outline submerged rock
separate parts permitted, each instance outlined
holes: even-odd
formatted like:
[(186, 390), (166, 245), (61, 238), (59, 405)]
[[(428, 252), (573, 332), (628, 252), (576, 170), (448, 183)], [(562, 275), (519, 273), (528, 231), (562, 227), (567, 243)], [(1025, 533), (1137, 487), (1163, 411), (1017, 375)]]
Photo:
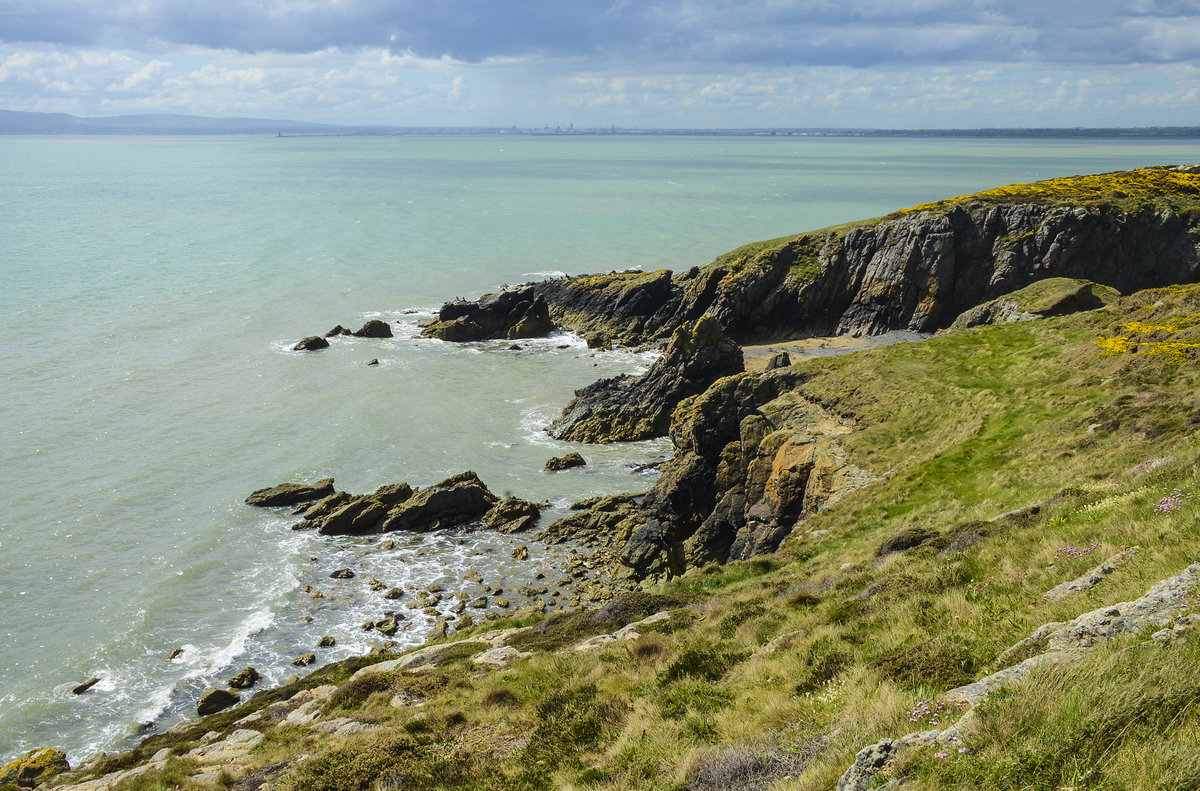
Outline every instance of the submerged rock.
[(728, 337), (717, 320), (709, 316), (704, 316), (675, 330), (662, 358), (640, 377), (624, 376), (601, 380), (581, 390), (548, 429), (551, 436), (561, 440), (602, 443), (648, 439), (667, 435), (673, 409), (684, 399), (702, 392), (718, 378), (742, 372), (744, 364), (741, 348)]
[(99, 677), (93, 677), (78, 685), (72, 689), (72, 694), (76, 695), (80, 695), (86, 692), (101, 680)]
[(280, 507), (318, 500), (334, 494), (334, 478), (325, 478), (314, 484), (285, 483), (254, 491), (245, 500), (246, 504), (259, 507)]
[(237, 690), (248, 689), (254, 686), (258, 681), (262, 679), (262, 675), (253, 667), (247, 667), (228, 680), (228, 685)]

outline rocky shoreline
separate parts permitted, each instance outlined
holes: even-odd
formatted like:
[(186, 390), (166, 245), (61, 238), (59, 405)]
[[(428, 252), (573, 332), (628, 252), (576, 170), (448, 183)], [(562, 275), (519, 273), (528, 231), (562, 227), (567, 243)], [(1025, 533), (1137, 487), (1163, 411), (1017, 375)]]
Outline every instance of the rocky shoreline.
[[(579, 391), (549, 431), (560, 440), (609, 443), (669, 435), (675, 451), (649, 492), (588, 499), (571, 507), (573, 514), (537, 530), (542, 504), (496, 496), (470, 471), (420, 489), (398, 482), (358, 496), (334, 490), (332, 478), (310, 485), (289, 483), (252, 493), (246, 503), (267, 508), (290, 508), (299, 528), (323, 535), (365, 537), (444, 530), (525, 534), (548, 546), (567, 546), (567, 574), (516, 594), (470, 579), (489, 593), (468, 590), (402, 591), (375, 580), (367, 585), (384, 599), (408, 601), (365, 628), (390, 638), (407, 610), (433, 620), (432, 641), (476, 625), (468, 609), (498, 608), (516, 622), (559, 610), (599, 608), (616, 594), (650, 590), (693, 569), (772, 553), (804, 520), (879, 478), (850, 455), (843, 440), (861, 428), (857, 419), (797, 390), (809, 374), (782, 356), (748, 372), (741, 343), (793, 344), (817, 337), (875, 336), (891, 332), (931, 333), (1092, 309), (1116, 293), (1195, 280), (1200, 273), (1200, 236), (1193, 216), (1150, 205), (1131, 209), (1088, 203), (1072, 207), (1033, 203), (996, 203), (978, 199), (797, 237), (768, 248), (756, 247), (683, 272), (627, 272), (540, 281), (468, 301), (447, 302), (423, 333), (450, 342), (537, 337), (562, 328), (584, 335), (590, 346), (666, 344), (663, 356), (644, 376), (603, 380)], [(506, 631), (472, 654), (472, 660), (499, 667), (523, 655)], [(1046, 282), (1067, 296), (1045, 299)], [(222, 743), (237, 746), (237, 731)], [(309, 693), (314, 701), (334, 692)]]

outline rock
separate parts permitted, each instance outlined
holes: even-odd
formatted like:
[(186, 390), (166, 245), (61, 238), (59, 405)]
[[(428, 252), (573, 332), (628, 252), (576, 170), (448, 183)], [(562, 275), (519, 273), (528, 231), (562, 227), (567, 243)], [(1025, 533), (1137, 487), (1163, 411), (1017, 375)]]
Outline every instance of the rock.
[(65, 752), (52, 748), (39, 748), (27, 752), (0, 768), (0, 786), (11, 784), (23, 788), (31, 788), (57, 775), (70, 769)]
[(770, 371), (791, 366), (792, 362), (789, 354), (785, 351), (781, 351), (774, 354), (768, 361), (764, 370)]
[(728, 337), (717, 320), (707, 315), (675, 330), (663, 356), (640, 378), (628, 375), (598, 381), (576, 392), (576, 396), (547, 430), (555, 439), (584, 442), (607, 442), (643, 440), (666, 435), (670, 426), (672, 410), (684, 399), (702, 392), (717, 379), (742, 372), (744, 364), (741, 348)]
[(76, 695), (80, 695), (86, 692), (101, 680), (99, 677), (93, 677), (78, 685), (72, 689), (72, 694)]
[(589, 546), (600, 546), (608, 544), (623, 545), (642, 523), (639, 506), (640, 495), (614, 495), (589, 499), (572, 505), (571, 510), (578, 513), (557, 520), (536, 535), (536, 539), (552, 543), (562, 543), (568, 541), (577, 541)]
[(350, 579), (356, 576), (355, 572), (348, 568), (342, 568), (332, 572), (329, 576), (334, 579)]
[(422, 330), (423, 335), (448, 341), (463, 342), (491, 339), (507, 339), (512, 340), (543, 336), (553, 331), (554, 327), (545, 298), (530, 293), (528, 289), (517, 289), (484, 296), (476, 302), (456, 301), (443, 305), (436, 321)]
[(426, 638), (429, 641), (441, 639), (445, 637), (447, 633), (447, 622), (443, 620), (439, 620), (430, 630)]
[(1108, 305), (1121, 296), (1116, 289), (1086, 280), (1061, 277), (1052, 277), (1044, 279), (1011, 293), (972, 307), (958, 316), (948, 329), (952, 331), (978, 326), (1030, 320), (1094, 309)]
[(519, 659), (530, 656), (530, 653), (523, 653), (511, 646), (501, 645), (483, 652), (472, 659), (473, 663), (497, 669), (504, 667)]
[(378, 366), (380, 361), (376, 358), (373, 358), (366, 363), (366, 367)]
[(221, 711), (235, 705), (240, 701), (240, 697), (235, 693), (219, 688), (211, 688), (201, 694), (197, 702), (197, 715), (204, 716)]
[(397, 530), (420, 532), (459, 526), (481, 519), (497, 504), (498, 498), (490, 492), (474, 472), (467, 471), (432, 486), (417, 490), (410, 498), (388, 511), (380, 529), (386, 532)]
[(344, 335), (350, 335), (353, 333), (348, 329), (339, 324), (324, 334), (326, 338)]
[(393, 616), (390, 616), (374, 623), (374, 629), (387, 636), (391, 636), (395, 634), (398, 629), (397, 619)]
[(898, 745), (891, 739), (885, 739), (863, 748), (857, 753), (854, 763), (842, 776), (837, 783), (836, 791), (868, 791), (876, 786), (875, 781), (877, 776), (894, 758)]
[(262, 675), (253, 667), (247, 667), (228, 680), (228, 684), (231, 688), (242, 690), (252, 688), (258, 681), (262, 679)]
[(511, 552), (512, 559), (520, 561), (528, 560), (529, 556), (529, 548), (525, 545), (520, 545)]
[(315, 654), (311, 653), (306, 653), (300, 655), (293, 659), (292, 664), (298, 667), (305, 667), (313, 664), (316, 660)]
[(386, 338), (393, 337), (393, 333), (389, 324), (383, 321), (376, 319), (372, 319), (367, 321), (361, 328), (352, 334), (357, 337), (376, 338)]
[(495, 504), (482, 519), (485, 527), (503, 533), (512, 533), (521, 532), (533, 526), (540, 517), (541, 509), (537, 504), (514, 497), (506, 497)]
[(167, 661), (173, 661), (181, 656), (184, 652), (184, 647), (179, 647), (172, 650), (167, 656)]
[(397, 587), (389, 589), (383, 594), (383, 598), (390, 600), (396, 600), (401, 598), (404, 596), (404, 592), (402, 588)]
[(1086, 591), (1096, 587), (1115, 571), (1120, 566), (1136, 555), (1139, 547), (1132, 547), (1111, 557), (1101, 564), (1072, 580), (1062, 583), (1044, 594), (1043, 598), (1049, 601), (1057, 601), (1080, 592)]
[(334, 478), (325, 478), (312, 485), (291, 483), (285, 483), (263, 489), (257, 490), (249, 495), (245, 500), (246, 504), (259, 507), (273, 507), (288, 506), (322, 499), (334, 494)]
[(576, 452), (572, 452), (560, 457), (553, 457), (546, 461), (543, 470), (545, 472), (555, 472), (578, 467), (586, 466), (586, 462), (582, 456)]
[(326, 648), (335, 646), (337, 641), (334, 637), (330, 636), (323, 636), (319, 641), (317, 645), (318, 648)]
[(295, 351), (310, 351), (328, 348), (330, 344), (324, 337), (318, 336), (309, 336), (296, 343), (291, 349)]

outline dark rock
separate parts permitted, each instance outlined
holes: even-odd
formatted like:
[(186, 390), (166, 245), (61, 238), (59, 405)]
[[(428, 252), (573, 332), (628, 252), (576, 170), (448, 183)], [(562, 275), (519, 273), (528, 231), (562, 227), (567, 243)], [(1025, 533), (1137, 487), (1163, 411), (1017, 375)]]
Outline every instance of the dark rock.
[(397, 587), (389, 589), (383, 594), (383, 598), (390, 600), (396, 600), (401, 598), (405, 595), (403, 589)]
[(503, 533), (512, 533), (521, 532), (533, 526), (539, 520), (541, 510), (537, 504), (514, 497), (509, 497), (501, 500), (494, 505), (483, 518), (484, 527)]
[(184, 648), (179, 647), (172, 650), (167, 656), (167, 661), (173, 661), (181, 656), (184, 652)]
[(789, 367), (792, 363), (790, 356), (787, 351), (781, 351), (774, 354), (768, 361), (766, 365), (765, 370), (769, 371), (781, 368)]
[(54, 748), (39, 748), (27, 752), (0, 768), (0, 786), (16, 786), (20, 788), (32, 788), (57, 775), (70, 770), (66, 754)]
[(553, 331), (554, 327), (545, 298), (531, 293), (526, 287), (488, 295), (475, 302), (459, 301), (443, 304), (436, 322), (423, 329), (422, 334), (448, 341), (463, 342), (493, 339), (507, 339), (511, 340), (543, 336)]
[(719, 322), (707, 315), (676, 330), (663, 356), (641, 377), (624, 376), (601, 380), (579, 391), (560, 417), (547, 430), (556, 439), (586, 442), (602, 442), (642, 440), (667, 435), (672, 411), (684, 399), (702, 392), (716, 379), (741, 372), (744, 366), (741, 348), (726, 336)]
[(258, 681), (262, 679), (262, 675), (253, 667), (247, 667), (229, 679), (228, 684), (231, 688), (242, 690), (252, 688)]
[(553, 457), (546, 461), (543, 470), (545, 472), (555, 472), (578, 467), (586, 466), (586, 461), (578, 452), (572, 452), (560, 457)]
[(529, 550), (526, 545), (522, 545), (512, 550), (511, 555), (512, 559), (520, 561), (528, 560), (529, 556)]
[(318, 648), (325, 648), (332, 647), (336, 645), (336, 639), (331, 636), (323, 636), (319, 641), (317, 645)]
[(318, 336), (309, 336), (296, 343), (291, 350), (300, 351), (307, 351), (318, 350), (328, 348), (330, 344), (324, 337)]
[(372, 319), (367, 321), (361, 328), (352, 334), (357, 337), (376, 338), (386, 338), (393, 337), (393, 333), (390, 325), (383, 321), (376, 319)]
[(367, 495), (355, 495), (339, 492), (314, 505), (304, 515), (304, 527), (314, 527), (323, 535), (358, 535), (380, 532), (389, 509), (405, 501), (412, 496), (412, 489), (406, 482), (379, 487), (374, 493)]
[(380, 361), (376, 358), (373, 358), (366, 363), (366, 367), (378, 366)]
[(350, 335), (353, 333), (348, 329), (339, 324), (324, 334), (326, 338), (344, 335)]
[(610, 543), (619, 546), (624, 545), (644, 520), (640, 516), (639, 504), (640, 495), (617, 495), (593, 498), (572, 505), (571, 510), (578, 512), (559, 519), (537, 534), (536, 539), (552, 543), (579, 542), (589, 546), (602, 546)]
[(311, 485), (291, 483), (286, 483), (255, 491), (245, 499), (245, 504), (261, 507), (274, 507), (287, 506), (321, 499), (334, 494), (334, 478), (327, 478)]
[(313, 664), (316, 660), (315, 654), (311, 653), (306, 653), (300, 655), (293, 659), (292, 664), (298, 667), (305, 667)]
[(76, 695), (80, 695), (86, 692), (100, 681), (99, 677), (93, 677), (78, 685), (72, 689), (72, 694)]
[(393, 615), (378, 621), (374, 623), (374, 629), (387, 636), (391, 636), (395, 634), (398, 629), (397, 620)]
[(342, 568), (332, 572), (329, 576), (334, 579), (350, 579), (356, 577), (355, 572), (348, 568)]
[(385, 532), (399, 530), (422, 532), (459, 526), (481, 519), (497, 504), (498, 498), (490, 492), (474, 472), (468, 471), (452, 477), (432, 486), (417, 490), (411, 497), (388, 511), (380, 528)]
[(224, 710), (238, 703), (241, 699), (237, 694), (220, 688), (211, 688), (200, 695), (197, 704), (197, 715), (204, 716)]

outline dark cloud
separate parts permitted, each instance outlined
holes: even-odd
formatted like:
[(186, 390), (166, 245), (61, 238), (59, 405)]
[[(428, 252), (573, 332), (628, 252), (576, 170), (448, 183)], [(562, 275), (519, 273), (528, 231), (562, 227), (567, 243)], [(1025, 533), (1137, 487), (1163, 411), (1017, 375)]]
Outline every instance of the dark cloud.
[(1003, 2), (999, 0), (735, 0), (385, 0), (0, 0), (0, 40), (133, 49), (185, 45), (244, 51), (308, 52), (329, 47), (351, 48), (383, 46), (434, 58), (446, 56), (470, 62), (496, 57), (576, 57), (586, 60), (718, 64), (877, 66), (892, 63), (1014, 62), (1103, 64), (1187, 60), (1200, 56), (1200, 3), (1189, 0), (1068, 0)]

